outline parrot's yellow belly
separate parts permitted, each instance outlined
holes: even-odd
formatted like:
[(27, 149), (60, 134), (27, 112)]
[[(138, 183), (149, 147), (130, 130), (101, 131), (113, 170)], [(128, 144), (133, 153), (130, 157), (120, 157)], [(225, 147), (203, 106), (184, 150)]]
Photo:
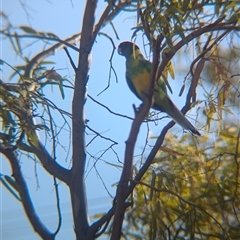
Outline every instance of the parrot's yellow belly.
[(139, 74), (137, 74), (132, 78), (132, 82), (136, 90), (140, 97), (141, 96), (143, 98), (147, 95), (149, 88), (150, 79), (150, 75), (148, 71), (144, 71)]

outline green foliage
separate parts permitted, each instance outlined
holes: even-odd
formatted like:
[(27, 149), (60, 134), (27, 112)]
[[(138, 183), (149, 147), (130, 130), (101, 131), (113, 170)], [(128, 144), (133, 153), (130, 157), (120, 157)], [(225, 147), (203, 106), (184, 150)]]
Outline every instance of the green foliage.
[[(239, 7), (237, 1), (231, 1), (231, 4), (227, 1), (217, 1), (213, 2), (205, 1), (174, 1), (176, 0), (162, 1), (158, 0), (154, 1), (143, 0), (138, 2), (136, 8), (141, 8), (141, 11), (143, 11), (143, 16), (146, 22), (149, 26), (149, 36), (153, 37), (162, 34), (165, 36), (167, 45), (171, 48), (173, 45), (173, 40), (178, 36), (185, 41), (186, 45), (187, 43), (185, 36), (188, 32), (193, 30), (192, 29), (193, 24), (195, 29), (213, 21), (220, 17), (227, 18), (227, 21), (238, 21), (239, 17)], [(145, 32), (146, 29), (140, 20), (139, 22), (138, 30), (143, 28)], [(131, 1), (133, 7), (136, 1)]]
[[(239, 129), (235, 128), (230, 128), (226, 130), (226, 135), (222, 135), (217, 137), (214, 142), (207, 137), (202, 137), (197, 144), (193, 138), (184, 136), (180, 139), (173, 135), (168, 134), (165, 140), (164, 146), (161, 148), (152, 165), (142, 180), (138, 184), (133, 194), (133, 208), (128, 211), (125, 220), (127, 223), (123, 231), (123, 235), (128, 239), (235, 239), (239, 239), (240, 233), (240, 182), (239, 184), (240, 138)], [(139, 235), (135, 236), (136, 231)]]
[[(69, 80), (63, 77), (54, 69), (46, 70), (48, 65), (54, 63), (50, 61), (42, 61), (32, 72), (32, 77), (28, 77), (24, 75), (26, 69), (26, 65), (11, 67), (13, 71), (8, 80), (14, 80), (18, 83), (7, 83), (3, 81), (0, 81), (0, 101), (1, 106), (0, 111), (0, 118), (2, 125), (3, 132), (1, 138), (6, 145), (12, 144), (18, 142), (23, 135), (21, 134), (26, 134), (27, 140), (37, 147), (38, 145), (38, 139), (37, 130), (43, 130), (49, 133), (51, 126), (47, 122), (47, 118), (51, 119), (50, 109), (56, 109), (60, 111), (55, 104), (44, 97), (44, 88), (48, 86), (52, 87), (57, 85), (61, 96), (64, 100), (65, 95), (64, 91), (66, 86), (65, 82), (72, 84)], [(4, 60), (2, 64), (7, 64)]]

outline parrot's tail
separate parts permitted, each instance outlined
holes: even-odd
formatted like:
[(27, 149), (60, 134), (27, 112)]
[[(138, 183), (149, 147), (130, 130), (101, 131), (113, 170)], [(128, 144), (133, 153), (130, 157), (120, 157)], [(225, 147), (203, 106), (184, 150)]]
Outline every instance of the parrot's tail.
[(201, 136), (201, 135), (198, 131), (188, 120), (182, 113), (175, 105), (171, 100), (172, 99), (168, 98), (169, 104), (171, 107), (166, 109), (165, 110), (163, 106), (159, 107), (156, 105), (154, 105), (154, 108), (161, 111), (165, 112), (177, 123), (185, 129), (196, 135)]

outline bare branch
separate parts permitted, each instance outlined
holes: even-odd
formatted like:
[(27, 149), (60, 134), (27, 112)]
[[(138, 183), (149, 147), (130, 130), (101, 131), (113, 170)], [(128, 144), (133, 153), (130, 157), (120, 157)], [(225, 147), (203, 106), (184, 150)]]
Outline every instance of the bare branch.
[[(101, 28), (102, 28), (110, 21), (111, 21), (118, 15), (122, 8), (128, 4), (128, 1), (124, 1), (124, 2), (117, 3), (119, 4), (114, 6), (116, 7), (114, 9), (113, 6), (110, 2), (108, 5), (101, 16), (97, 24), (95, 25), (93, 34), (92, 39), (94, 40), (99, 32)], [(115, 2), (115, 1), (116, 0), (112, 1)]]
[[(42, 164), (45, 170), (52, 175), (53, 175), (68, 185), (69, 185), (70, 181), (70, 170), (68, 170), (63, 167), (56, 162), (54, 160), (50, 155), (46, 149), (39, 140), (37, 148), (35, 145), (31, 144), (31, 148), (32, 152), (36, 155)], [(21, 149), (21, 146), (23, 145), (19, 145), (19, 149)]]
[(11, 165), (12, 171), (12, 175), (16, 181), (19, 187), (19, 192), (24, 210), (32, 226), (42, 239), (51, 240), (55, 239), (54, 238), (54, 234), (49, 231), (41, 221), (38, 216), (36, 212), (33, 204), (30, 197), (27, 185), (22, 174), (20, 165), (15, 152), (10, 148), (8, 148), (4, 147), (0, 142), (0, 151), (9, 161)]
[[(236, 151), (234, 155), (234, 157), (236, 165), (236, 170), (235, 181), (235, 185), (234, 198), (237, 198), (238, 185), (239, 179), (238, 181), (239, 177), (239, 168), (240, 170), (239, 165), (240, 165), (238, 159), (240, 155), (239, 153), (240, 139), (240, 129), (239, 129), (237, 137), (236, 147)], [(240, 222), (239, 218), (238, 217), (238, 222)], [(237, 213), (236, 216), (238, 216)]]
[(73, 69), (74, 69), (75, 72), (77, 69), (73, 60), (72, 59), (71, 55), (70, 55), (68, 50), (65, 46), (64, 49), (68, 57)]
[[(76, 34), (69, 38), (65, 40), (63, 40), (57, 37), (48, 37), (44, 35), (19, 35), (18, 33), (17, 38), (32, 38), (36, 39), (45, 40), (51, 41), (58, 42), (58, 44), (61, 44), (65, 47), (67, 46), (71, 48), (76, 51), (79, 51), (79, 49), (73, 45), (71, 44), (75, 43), (76, 39), (80, 39), (80, 34)], [(0, 32), (1, 33), (8, 37), (16, 37), (16, 35), (7, 33), (3, 31)], [(57, 44), (56, 44), (54, 45), (56, 49), (60, 47), (61, 49), (60, 45), (57, 48), (56, 46)]]
[[(54, 236), (56, 236), (59, 231), (61, 227), (62, 221), (61, 211), (60, 206), (60, 202), (59, 193), (57, 181), (55, 175), (53, 175), (53, 179), (55, 188), (56, 199), (57, 203), (58, 221), (58, 225), (57, 228), (54, 233)], [(50, 108), (51, 107), (47, 106), (48, 113), (50, 120), (50, 130), (52, 135), (53, 143), (52, 147), (53, 151), (53, 158), (55, 162), (56, 160), (56, 141), (55, 137), (56, 137), (54, 132), (53, 125), (53, 119), (51, 113)]]
[(132, 120), (134, 119), (128, 116), (124, 115), (114, 112), (106, 106), (103, 104), (99, 102), (89, 95), (88, 96), (91, 100), (104, 108), (111, 113), (117, 116), (118, 116)]
[(117, 75), (112, 63), (112, 59), (114, 55), (115, 50), (116, 48), (114, 43), (111, 37), (110, 38), (107, 34), (103, 33), (99, 33), (99, 35), (102, 35), (106, 37), (110, 40), (113, 47), (113, 49), (109, 60), (110, 64), (110, 68), (109, 73), (108, 83), (106, 87), (99, 93), (96, 95), (98, 96), (103, 93), (103, 92), (109, 88), (110, 85), (111, 75), (112, 70), (114, 74), (116, 79), (116, 82), (118, 82), (118, 80)]
[[(97, 135), (95, 136), (98, 136), (103, 139), (104, 139), (113, 143), (113, 145), (117, 145), (118, 143), (115, 141), (109, 138), (105, 137), (101, 134), (96, 131), (87, 125), (86, 128), (87, 128), (91, 131)], [(88, 142), (87, 147), (89, 144)]]
[[(97, 0), (88, 0), (86, 4), (83, 20), (82, 33), (81, 39), (79, 59), (78, 66), (76, 72), (74, 92), (72, 104), (72, 129), (73, 155), (72, 159), (71, 180), (71, 184), (69, 185), (71, 194), (72, 208), (74, 222), (77, 239), (85, 239), (89, 228), (86, 196), (84, 178), (84, 174), (86, 161), (85, 138), (84, 134), (85, 132), (84, 106), (85, 100), (86, 83), (87, 83), (89, 67), (89, 58), (93, 43), (95, 39), (92, 39), (92, 35), (94, 26), (95, 12), (96, 8)], [(92, 240), (94, 233), (88, 233), (92, 235), (87, 238)]]

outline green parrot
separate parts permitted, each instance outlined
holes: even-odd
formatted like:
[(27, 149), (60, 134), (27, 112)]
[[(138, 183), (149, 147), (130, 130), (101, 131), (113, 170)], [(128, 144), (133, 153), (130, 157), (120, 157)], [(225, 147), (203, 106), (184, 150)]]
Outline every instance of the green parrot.
[[(126, 58), (126, 79), (129, 87), (134, 94), (141, 100), (143, 100), (147, 94), (149, 88), (150, 80), (150, 75), (152, 63), (144, 58), (138, 46), (131, 42), (126, 41), (121, 43), (118, 47), (118, 53)], [(202, 136), (175, 105), (168, 96), (166, 86), (164, 81), (161, 76), (159, 80), (156, 84), (154, 92), (153, 100), (153, 104), (152, 109), (158, 110), (162, 112), (166, 112), (174, 121), (180, 125), (185, 129), (197, 135)]]

